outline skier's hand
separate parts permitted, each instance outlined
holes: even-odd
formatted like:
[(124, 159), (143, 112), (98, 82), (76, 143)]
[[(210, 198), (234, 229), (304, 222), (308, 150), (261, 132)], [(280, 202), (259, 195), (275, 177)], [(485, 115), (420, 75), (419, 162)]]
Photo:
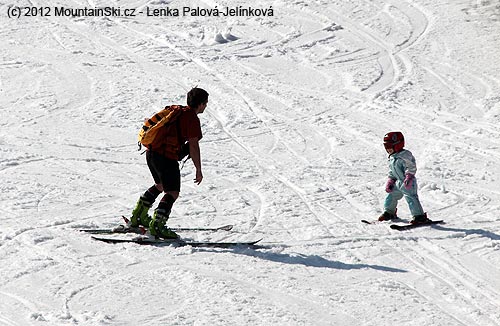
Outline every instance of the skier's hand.
[(201, 170), (197, 170), (196, 172), (196, 176), (194, 180), (195, 183), (199, 185), (202, 181), (203, 180), (203, 176)]
[(403, 182), (404, 186), (406, 190), (410, 190), (412, 187), (414, 182), (415, 176), (413, 174), (409, 173), (407, 173)]
[(385, 190), (387, 193), (391, 193), (393, 191), (395, 184), (396, 180), (391, 178), (388, 178), (386, 185)]

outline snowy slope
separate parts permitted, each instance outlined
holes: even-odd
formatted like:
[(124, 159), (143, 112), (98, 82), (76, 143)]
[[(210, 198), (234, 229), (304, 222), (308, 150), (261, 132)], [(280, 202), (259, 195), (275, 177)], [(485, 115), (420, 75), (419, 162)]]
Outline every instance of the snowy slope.
[[(146, 9), (249, 7), (248, 3), (225, 0), (17, 1), (0, 1), (0, 213), (0, 325), (467, 325), (500, 326), (500, 4), (494, 0), (437, 1), (423, 0), (328, 1), (256, 0), (251, 7), (273, 10), (273, 17), (149, 17)], [(185, 104), (185, 93), (196, 84), (210, 92), (208, 110), (200, 117), (205, 136), (201, 142), (204, 180), (200, 186), (193, 184), (194, 170), (190, 162), (182, 169), (183, 189), (170, 220), (170, 226), (213, 226), (235, 224), (233, 232), (182, 234), (197, 240), (250, 240), (262, 238), (262, 249), (179, 248), (97, 243), (77, 229), (115, 226), (130, 211), (138, 197), (152, 182), (143, 157), (137, 152), (136, 135), (143, 118), (172, 103)], [(445, 219), (447, 224), (399, 233), (386, 225), (363, 225), (359, 220), (376, 218), (383, 207), (387, 157), (381, 143), (384, 133), (401, 129), (417, 161), (421, 203), (432, 219)], [(134, 17), (63, 17), (47, 16), (8, 18), (12, 5), (78, 8), (112, 6), (144, 12)], [(399, 216), (411, 217), (405, 202), (400, 203)]]

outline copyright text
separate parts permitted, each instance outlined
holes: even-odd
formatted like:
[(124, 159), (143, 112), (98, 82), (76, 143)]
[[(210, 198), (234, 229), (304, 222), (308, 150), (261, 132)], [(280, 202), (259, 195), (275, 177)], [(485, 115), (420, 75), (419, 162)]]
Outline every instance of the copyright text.
[(274, 17), (274, 10), (272, 6), (265, 8), (259, 8), (240, 6), (219, 8), (216, 6), (213, 8), (189, 7), (185, 6), (180, 8), (166, 7), (144, 7), (140, 9), (134, 8), (125, 8), (109, 6), (107, 7), (92, 7), (74, 8), (62, 6), (55, 7), (47, 6), (9, 6), (7, 10), (7, 17), (12, 18), (49, 17), (135, 17), (139, 16), (152, 17)]

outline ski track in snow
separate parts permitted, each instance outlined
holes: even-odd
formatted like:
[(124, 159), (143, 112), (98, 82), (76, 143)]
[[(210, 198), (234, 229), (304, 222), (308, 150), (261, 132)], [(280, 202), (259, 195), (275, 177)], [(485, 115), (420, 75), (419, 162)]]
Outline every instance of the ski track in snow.
[[(500, 154), (500, 59), (500, 10), (492, 1), (439, 4), (426, 0), (398, 1), (279, 1), (273, 2), (275, 17), (254, 18), (186, 17), (85, 18), (42, 17), (2, 20), (0, 39), (3, 45), (0, 67), (0, 179), (0, 265), (0, 325), (482, 325), (500, 325), (500, 233), (498, 173)], [(96, 243), (76, 229), (109, 226), (119, 223), (151, 181), (144, 159), (136, 150), (136, 133), (143, 119), (170, 103), (183, 103), (186, 91), (196, 84), (210, 92), (208, 110), (200, 117), (205, 135), (201, 143), (205, 179), (201, 186), (192, 185), (194, 169), (189, 161), (182, 170), (183, 188), (170, 220), (171, 226), (215, 226), (234, 223), (233, 232), (187, 233), (186, 238), (218, 241), (262, 239), (262, 249), (165, 247)], [(381, 139), (390, 130), (402, 130), (417, 161), (420, 198), (431, 219), (444, 219), (446, 224), (403, 232), (392, 231), (386, 224), (363, 225), (360, 219), (374, 219), (382, 210), (387, 162)], [(122, 8), (177, 7), (176, 1), (75, 1), (53, 3), (70, 7), (115, 5)], [(221, 8), (240, 5), (228, 0), (188, 2), (184, 5)], [(405, 201), (400, 202), (399, 216), (410, 217)], [(43, 2), (30, 0), (18, 5), (42, 6)], [(258, 1), (252, 7), (269, 8), (268, 2)], [(5, 13), (9, 4), (1, 3), (0, 10)]]

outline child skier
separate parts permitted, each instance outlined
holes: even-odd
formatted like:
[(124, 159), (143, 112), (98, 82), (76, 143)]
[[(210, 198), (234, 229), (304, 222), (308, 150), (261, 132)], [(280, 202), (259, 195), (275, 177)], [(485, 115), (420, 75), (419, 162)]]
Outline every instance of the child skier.
[(413, 217), (412, 224), (417, 224), (430, 222), (420, 203), (417, 192), (417, 182), (415, 175), (417, 170), (415, 158), (410, 151), (404, 149), (405, 142), (402, 132), (389, 132), (384, 137), (384, 146), (389, 156), (389, 169), (388, 178), (385, 189), (387, 196), (384, 203), (384, 213), (378, 219), (379, 221), (390, 220), (397, 218), (396, 214), (398, 201), (404, 196), (408, 204)]

